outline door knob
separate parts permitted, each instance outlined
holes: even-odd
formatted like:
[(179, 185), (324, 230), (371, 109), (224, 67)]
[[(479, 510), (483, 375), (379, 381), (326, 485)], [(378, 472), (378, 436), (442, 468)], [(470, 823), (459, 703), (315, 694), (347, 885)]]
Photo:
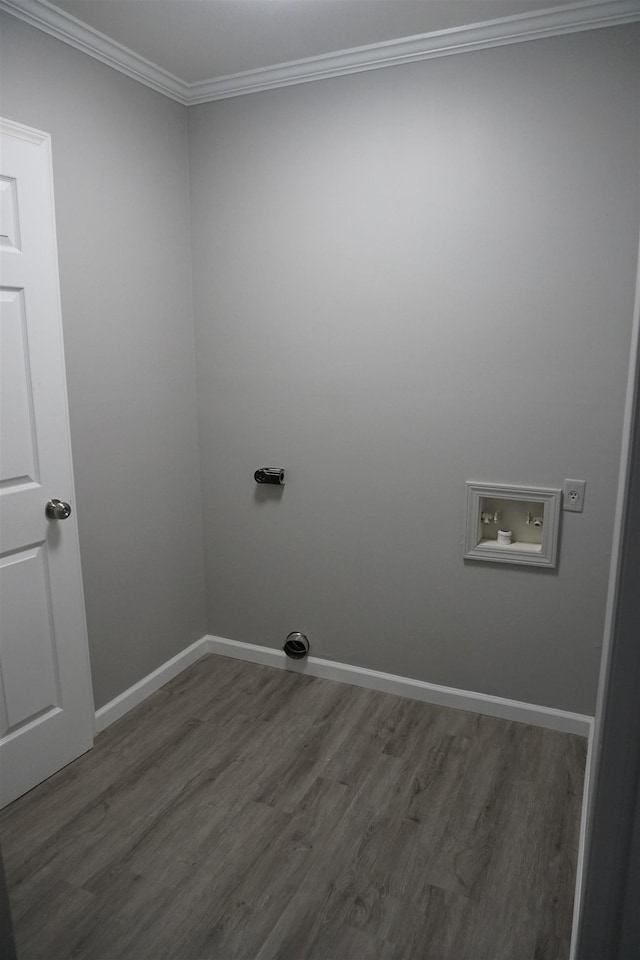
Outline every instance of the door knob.
[(55, 520), (63, 520), (68, 518), (71, 513), (71, 505), (58, 499), (52, 499), (47, 502), (45, 509), (46, 516), (50, 519)]

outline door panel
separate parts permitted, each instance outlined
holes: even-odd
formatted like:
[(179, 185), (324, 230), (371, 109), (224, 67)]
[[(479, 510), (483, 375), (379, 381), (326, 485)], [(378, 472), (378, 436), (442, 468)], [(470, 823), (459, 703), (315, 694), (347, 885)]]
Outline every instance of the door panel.
[(0, 245), (7, 250), (19, 251), (20, 247), (19, 239), (16, 183), (15, 179), (6, 177), (0, 175)]
[(23, 292), (0, 287), (0, 340), (3, 350), (0, 354), (0, 428), (2, 432), (2, 457), (0, 461), (0, 483), (7, 485), (11, 482), (37, 480), (35, 461), (35, 427), (33, 414), (31, 381), (27, 345)]
[[(50, 146), (49, 135), (0, 119), (1, 154), (0, 199), (0, 740), (0, 805), (6, 804), (90, 748), (93, 738), (94, 722), (73, 488), (56, 253)], [(72, 503), (72, 515), (66, 520), (49, 520), (45, 513), (46, 502), (54, 497)]]
[[(41, 545), (0, 558), (0, 599), (2, 610), (3, 631), (7, 632), (2, 649), (2, 659), (7, 729), (1, 731), (3, 735), (43, 712), (59, 706), (57, 683), (57, 662), (49, 599), (50, 592), (45, 547)], [(29, 605), (22, 603), (23, 597), (29, 597)]]

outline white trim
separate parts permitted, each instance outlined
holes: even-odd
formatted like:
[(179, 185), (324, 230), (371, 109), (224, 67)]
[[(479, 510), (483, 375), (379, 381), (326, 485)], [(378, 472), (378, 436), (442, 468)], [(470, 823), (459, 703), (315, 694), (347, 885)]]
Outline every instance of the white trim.
[(140, 704), (164, 685), (198, 660), (209, 651), (208, 637), (203, 637), (188, 647), (96, 711), (95, 718), (95, 731), (99, 733)]
[(51, 137), (49, 133), (30, 127), (4, 117), (0, 117), (0, 134), (8, 136), (38, 145), (46, 142), (50, 143)]
[(336, 77), (460, 53), (471, 52), (492, 47), (631, 22), (640, 19), (640, 10), (636, 0), (587, 0), (568, 6), (494, 20), (361, 47), (190, 84), (187, 104), (197, 104), (297, 84)]
[(593, 718), (589, 716), (454, 688), (315, 657), (308, 657), (303, 660), (291, 660), (279, 649), (232, 640), (210, 635), (205, 635), (108, 703), (96, 711), (96, 733), (101, 732), (206, 654), (215, 654), (380, 691), (420, 701), (528, 724), (591, 738)]
[(203, 103), (271, 89), (449, 55), (587, 30), (620, 25), (640, 20), (639, 0), (586, 0), (573, 4), (424, 34), (365, 46), (193, 83), (186, 82), (44, 0), (0, 0), (0, 9), (5, 11), (184, 105)]
[(8, 13), (122, 73), (183, 104), (187, 104), (188, 85), (177, 77), (126, 47), (110, 38), (45, 0), (0, 0), (0, 10)]
[(425, 702), (560, 731), (590, 737), (592, 717), (556, 709), (444, 686), (337, 662), (322, 659), (311, 656), (301, 660), (288, 659), (282, 650), (211, 636), (207, 636), (208, 652), (345, 683), (377, 690)]

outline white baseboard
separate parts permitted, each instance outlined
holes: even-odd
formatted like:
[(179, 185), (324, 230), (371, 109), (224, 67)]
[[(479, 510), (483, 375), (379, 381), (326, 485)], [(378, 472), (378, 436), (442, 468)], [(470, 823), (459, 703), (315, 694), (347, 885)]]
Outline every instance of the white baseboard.
[(429, 703), (464, 710), (568, 733), (589, 737), (593, 720), (590, 716), (454, 688), (309, 656), (302, 660), (293, 660), (287, 657), (282, 650), (211, 636), (206, 638), (209, 652), (331, 680), (348, 683)]
[(96, 733), (100, 732), (124, 715), (204, 655), (211, 653), (376, 690), (434, 704), (589, 737), (593, 723), (592, 717), (551, 708), (458, 689), (310, 656), (302, 660), (291, 660), (279, 649), (206, 635), (96, 711)]
[(580, 910), (583, 867), (586, 845), (587, 817), (587, 799), (589, 791), (590, 755), (593, 748), (593, 717), (444, 686), (314, 657), (296, 661), (287, 657), (282, 650), (206, 635), (95, 712), (96, 733), (100, 732), (119, 719), (204, 655), (215, 654), (381, 691), (425, 702), (588, 737), (588, 752), (584, 786), (574, 907), (574, 923), (570, 956), (575, 957), (577, 920)]
[(163, 664), (158, 668), (96, 711), (95, 718), (95, 731), (97, 734), (123, 716), (204, 655), (210, 652), (209, 637), (203, 637)]

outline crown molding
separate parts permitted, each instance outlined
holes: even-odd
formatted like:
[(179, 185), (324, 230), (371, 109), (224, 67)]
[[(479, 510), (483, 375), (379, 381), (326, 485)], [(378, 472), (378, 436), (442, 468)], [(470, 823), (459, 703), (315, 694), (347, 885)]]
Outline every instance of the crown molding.
[(189, 85), (167, 71), (51, 4), (45, 0), (0, 0), (0, 9), (38, 29), (157, 91), (186, 105), (188, 101)]
[(184, 105), (199, 104), (261, 91), (444, 56), (548, 37), (640, 21), (640, 0), (586, 0), (568, 5), (361, 47), (193, 83), (184, 81), (59, 9), (46, 0), (0, 0), (1, 9)]
[(188, 104), (196, 104), (291, 85), (404, 64), (412, 62), (570, 33), (640, 21), (640, 0), (586, 0), (569, 6), (549, 9), (536, 13), (522, 14), (463, 27), (459, 27), (352, 49), (266, 68), (189, 84)]
[(38, 145), (50, 140), (50, 134), (24, 125), (7, 118), (0, 117), (0, 134), (5, 135), (28, 142), (33, 144)]

